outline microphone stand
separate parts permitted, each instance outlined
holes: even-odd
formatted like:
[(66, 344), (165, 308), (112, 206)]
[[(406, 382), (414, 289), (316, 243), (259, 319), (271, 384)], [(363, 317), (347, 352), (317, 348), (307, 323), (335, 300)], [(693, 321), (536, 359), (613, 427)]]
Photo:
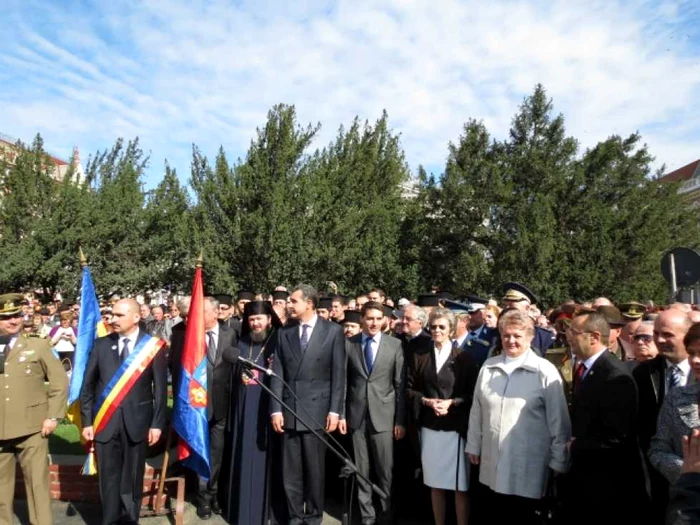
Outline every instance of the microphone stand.
[[(348, 476), (356, 476), (370, 486), (373, 492), (383, 499), (387, 499), (388, 495), (381, 489), (360, 472), (356, 464), (348, 457), (347, 452), (343, 449), (346, 454), (342, 454), (335, 446), (325, 439), (319, 431), (313, 428), (295, 411), (290, 407), (266, 385), (255, 377), (250, 371), (250, 367), (246, 367), (244, 363), (241, 362), (244, 366), (246, 374), (257, 382), (257, 383), (265, 392), (279, 403), (303, 424), (317, 439), (341, 461), (348, 472)], [(291, 388), (276, 374), (270, 370), (266, 370), (266, 373), (277, 378), (292, 392)], [(344, 514), (344, 519), (348, 516), (351, 504), (351, 500), (346, 502), (346, 511)], [(324, 433), (334, 440), (325, 427), (321, 427)], [(343, 525), (349, 525), (348, 522)]]

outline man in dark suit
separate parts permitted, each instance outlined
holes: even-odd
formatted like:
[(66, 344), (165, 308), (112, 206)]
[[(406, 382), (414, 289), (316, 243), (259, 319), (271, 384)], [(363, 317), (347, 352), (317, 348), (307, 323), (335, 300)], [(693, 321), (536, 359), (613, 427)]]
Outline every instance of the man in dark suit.
[[(382, 501), (382, 513), (380, 520), (390, 520), (393, 455), (393, 441), (404, 438), (406, 408), (404, 396), (405, 390), (405, 377), (403, 351), (399, 340), (381, 333), (385, 318), (382, 304), (371, 301), (364, 305), (361, 312), (363, 332), (352, 337), (346, 342), (347, 360), (347, 394), (346, 405), (347, 425), (351, 433), (356, 463), (361, 474), (369, 478), (371, 469), (376, 475), (378, 485), (389, 497)], [(369, 485), (360, 480), (358, 488), (358, 498), (363, 525), (372, 525), (378, 520), (372, 501), (373, 493)], [(346, 420), (341, 420), (341, 434), (346, 432)]]
[(80, 397), (82, 422), (84, 426), (82, 434), (87, 441), (95, 441), (103, 516), (102, 525), (138, 523), (142, 497), (146, 447), (157, 444), (166, 423), (165, 417), (167, 388), (166, 359), (164, 350), (159, 351), (121, 402), (103, 430), (95, 434), (93, 424), (98, 399), (122, 364), (148, 334), (139, 329), (139, 305), (134, 299), (122, 299), (114, 305), (112, 313), (113, 334), (96, 339), (88, 360)]
[(606, 349), (610, 328), (602, 313), (586, 311), (574, 317), (568, 329), (569, 341), (578, 363), (574, 373), (572, 412), (572, 437), (570, 442), (571, 468), (568, 481), (567, 515), (571, 524), (611, 524), (645, 522), (644, 517), (648, 509), (641, 454), (637, 443), (637, 392), (634, 380), (626, 367)]
[[(407, 414), (407, 439), (398, 441), (395, 445), (395, 456), (394, 463), (395, 467), (393, 492), (396, 496), (394, 500), (401, 498), (402, 504), (395, 509), (399, 517), (414, 517), (419, 514), (426, 511), (426, 506), (421, 503), (426, 495), (425, 488), (420, 479), (420, 472), (421, 468), (419, 430), (409, 410)], [(428, 320), (428, 315), (424, 308), (414, 305), (408, 305), (403, 312), (404, 332), (400, 335), (404, 354), (404, 361), (407, 372), (414, 355), (429, 351), (432, 347), (432, 338), (425, 330)]]
[[(273, 371), (289, 384), (298, 398), (298, 403), (289, 391), (284, 390), (281, 382), (273, 377), (271, 383), (272, 389), (276, 395), (297, 412), (316, 430), (322, 430), (324, 422), (326, 431), (332, 432), (337, 428), (345, 394), (345, 347), (342, 327), (336, 323), (321, 319), (316, 313), (318, 295), (315, 289), (308, 285), (298, 285), (289, 296), (289, 316), (299, 323), (279, 329), (276, 352), (273, 361)], [(288, 505), (291, 525), (311, 524), (320, 525), (323, 517), (326, 450), (324, 446), (309, 430), (276, 400), (271, 400), (271, 424), (275, 432), (284, 433), (283, 450), (283, 467), (284, 487)]]
[(415, 353), (430, 348), (432, 344), (431, 336), (424, 330), (428, 319), (428, 315), (424, 309), (414, 305), (405, 308), (403, 319), (404, 327), (401, 336), (401, 340), (404, 352), (404, 359), (406, 363), (410, 362), (410, 358)]
[(691, 324), (689, 317), (684, 311), (671, 309), (660, 313), (654, 323), (654, 340), (659, 351), (659, 355), (651, 360), (640, 363), (632, 372), (639, 392), (639, 440), (642, 452), (647, 460), (647, 467), (654, 515), (657, 522), (663, 522), (668, 502), (669, 486), (667, 480), (648, 461), (648, 454), (651, 438), (655, 435), (659, 412), (668, 388), (674, 386), (684, 386), (691, 375), (683, 340)]
[(219, 322), (219, 303), (214, 297), (204, 297), (204, 317), (205, 339), (207, 351), (207, 372), (208, 384), (207, 415), (209, 423), (211, 478), (207, 480), (200, 477), (198, 487), (197, 514), (200, 519), (209, 519), (213, 513), (220, 514), (221, 508), (218, 499), (218, 482), (224, 450), (224, 437), (229, 410), (231, 393), (231, 362), (223, 359), (223, 354), (226, 353), (237, 358), (237, 337), (234, 330)]
[[(504, 295), (502, 299), (504, 308), (514, 308), (529, 314), (531, 306), (536, 304), (538, 300), (534, 293), (524, 285), (516, 282), (508, 282), (503, 285)], [(535, 326), (535, 334), (530, 347), (537, 352), (540, 357), (544, 357), (548, 349), (552, 347), (557, 336), (551, 331)], [(496, 331), (492, 341), (492, 345), (488, 356), (493, 356), (502, 352), (502, 348), (500, 338), (500, 334)]]

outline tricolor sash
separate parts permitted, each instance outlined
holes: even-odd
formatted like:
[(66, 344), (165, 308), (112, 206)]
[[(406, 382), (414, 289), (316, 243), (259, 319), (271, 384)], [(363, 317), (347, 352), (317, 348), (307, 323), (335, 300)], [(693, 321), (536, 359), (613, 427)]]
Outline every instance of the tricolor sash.
[(125, 361), (121, 365), (98, 399), (98, 409), (93, 422), (95, 435), (106, 427), (117, 408), (164, 345), (164, 340), (145, 334), (140, 339)]

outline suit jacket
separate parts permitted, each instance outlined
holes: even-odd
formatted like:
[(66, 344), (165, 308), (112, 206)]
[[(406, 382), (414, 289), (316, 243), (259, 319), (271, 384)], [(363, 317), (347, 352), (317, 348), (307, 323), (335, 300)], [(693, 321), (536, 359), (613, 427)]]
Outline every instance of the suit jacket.
[[(572, 405), (572, 435), (575, 439), (571, 446), (571, 465), (570, 476), (572, 495), (580, 501), (581, 494), (588, 494), (586, 509), (576, 504), (576, 517), (605, 516), (609, 519), (613, 510), (629, 516), (632, 509), (620, 503), (624, 501), (636, 501), (633, 505), (635, 512), (642, 509), (646, 500), (642, 459), (637, 440), (637, 391), (634, 379), (622, 363), (606, 350), (595, 362), (582, 381), (574, 395)], [(591, 491), (595, 486), (595, 496)]]
[[(342, 414), (345, 395), (346, 365), (345, 352), (345, 341), (342, 326), (319, 317), (310, 337), (306, 350), (302, 351), (300, 344), (299, 327), (295, 325), (282, 328), (277, 331), (277, 342), (273, 365), (274, 372), (283, 378), (299, 399), (298, 402), (289, 390), (283, 387), (282, 382), (273, 377), (271, 381), (272, 391), (311, 425), (316, 429), (324, 428), (328, 413)], [(285, 429), (303, 431), (308, 429), (277, 401), (272, 399), (270, 409), (271, 414), (283, 413)]]
[(641, 363), (632, 371), (637, 387), (639, 398), (639, 410), (638, 429), (640, 445), (644, 454), (648, 452), (651, 439), (656, 434), (658, 416), (665, 397), (666, 382), (665, 375), (667, 366), (665, 359), (661, 354), (652, 359)]
[[(453, 348), (449, 358), (438, 373), (436, 369), (436, 363), (433, 345), (428, 349), (414, 354), (408, 373), (407, 393), (413, 416), (420, 426), (436, 430), (446, 430), (457, 431), (461, 436), (466, 437), (469, 413), (471, 406), (478, 370), (470, 354), (459, 349)], [(422, 401), (423, 397), (444, 399), (459, 398), (463, 400), (461, 404), (451, 407), (447, 415), (438, 417), (432, 409), (423, 405)]]
[(44, 420), (48, 418), (62, 419), (66, 411), (68, 383), (65, 371), (60, 361), (54, 354), (47, 339), (29, 338), (18, 334), (17, 338), (6, 336), (0, 336), (0, 345), (7, 345), (14, 339), (14, 343), (11, 349), (5, 346), (0, 354), (0, 390), (2, 394), (0, 409), (0, 441), (36, 433), (41, 431)]
[(224, 353), (235, 353), (238, 339), (235, 332), (232, 328), (229, 328), (224, 324), (220, 322), (218, 327), (219, 331), (217, 345), (216, 357), (213, 362), (207, 357), (208, 398), (207, 413), (209, 421), (213, 419), (217, 421), (224, 420), (228, 417), (231, 395), (231, 379), (232, 367), (231, 362), (223, 359)]
[(693, 429), (700, 429), (699, 403), (698, 398), (700, 394), (700, 383), (691, 383), (683, 387), (678, 387), (671, 390), (664, 400), (659, 416), (656, 435), (652, 438), (649, 450), (649, 459), (654, 468), (670, 483), (674, 483), (678, 480), (683, 460), (683, 438), (689, 435)]
[(363, 334), (359, 333), (346, 341), (347, 363), (347, 394), (346, 401), (348, 426), (353, 430), (360, 428), (368, 411), (374, 430), (378, 432), (392, 431), (395, 425), (406, 427), (405, 387), (405, 376), (403, 351), (399, 340), (385, 334), (381, 335), (371, 374), (368, 370), (364, 354), (364, 348), (362, 344)]
[(402, 345), (404, 352), (404, 360), (408, 367), (412, 361), (412, 356), (416, 353), (422, 352), (432, 347), (432, 337), (424, 331), (421, 331), (420, 334), (412, 338), (408, 334), (403, 333), (401, 338)]
[[(149, 428), (165, 429), (166, 420), (167, 386), (167, 369), (165, 351), (161, 349), (122, 401), (103, 431), (95, 436), (95, 440), (101, 443), (109, 441), (119, 427), (123, 425), (131, 441), (137, 443), (147, 438)], [(118, 347), (118, 334), (114, 333), (107, 336), (96, 339), (89, 357), (80, 396), (82, 423), (84, 427), (91, 426), (98, 407), (95, 402), (121, 365)], [(146, 332), (140, 331), (137, 340), (133, 345), (132, 350), (144, 336)]]

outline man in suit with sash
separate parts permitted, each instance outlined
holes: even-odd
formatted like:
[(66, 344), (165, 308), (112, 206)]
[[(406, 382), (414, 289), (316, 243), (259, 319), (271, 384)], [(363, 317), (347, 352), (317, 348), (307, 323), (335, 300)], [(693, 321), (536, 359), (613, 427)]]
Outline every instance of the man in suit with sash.
[[(376, 474), (378, 485), (389, 497), (392, 487), (394, 440), (404, 438), (406, 425), (406, 408), (404, 394), (404, 359), (401, 343), (398, 339), (382, 333), (384, 314), (382, 303), (370, 301), (362, 307), (362, 333), (353, 336), (346, 342), (347, 360), (347, 425), (351, 433), (356, 463), (361, 474), (369, 478), (371, 469)], [(363, 525), (372, 525), (378, 520), (372, 501), (372, 491), (369, 485), (360, 480), (358, 487), (358, 497)], [(379, 518), (390, 520), (391, 499), (382, 500), (382, 514)], [(341, 433), (347, 432), (344, 419), (341, 423)]]
[(82, 435), (86, 440), (95, 442), (104, 525), (138, 523), (143, 491), (143, 482), (146, 447), (158, 443), (166, 423), (167, 368), (164, 348), (165, 342), (146, 333), (139, 328), (139, 305), (134, 299), (122, 299), (114, 305), (112, 315), (113, 334), (96, 339), (88, 360), (80, 397), (82, 421), (84, 425)]
[[(298, 402), (279, 380), (272, 378), (271, 386), (276, 395), (308, 421), (316, 431), (324, 428), (331, 433), (337, 428), (344, 401), (345, 385), (345, 341), (342, 327), (336, 323), (322, 319), (317, 315), (318, 295), (313, 286), (301, 284), (294, 289), (289, 298), (289, 316), (299, 323), (279, 329), (276, 352), (273, 361), (273, 371), (288, 383), (298, 398)], [(283, 468), (284, 488), (290, 516), (289, 525), (320, 525), (323, 517), (326, 449), (323, 444), (296, 418), (273, 399), (271, 403), (271, 424), (275, 432), (283, 433)]]

